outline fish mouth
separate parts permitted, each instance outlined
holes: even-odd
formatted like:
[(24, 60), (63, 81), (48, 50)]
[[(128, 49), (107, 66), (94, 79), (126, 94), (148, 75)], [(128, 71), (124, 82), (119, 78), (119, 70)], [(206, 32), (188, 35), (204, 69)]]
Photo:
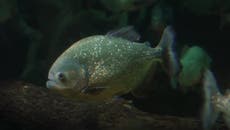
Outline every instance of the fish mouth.
[[(72, 88), (62, 87), (56, 82), (52, 80), (48, 80), (46, 83), (46, 87), (49, 89), (58, 90), (65, 90), (70, 89)], [(87, 93), (89, 88), (88, 86), (84, 86), (78, 89), (78, 91), (80, 91), (82, 93)]]
[(49, 89), (60, 89), (61, 88), (56, 82), (52, 80), (48, 80), (46, 83), (46, 87)]

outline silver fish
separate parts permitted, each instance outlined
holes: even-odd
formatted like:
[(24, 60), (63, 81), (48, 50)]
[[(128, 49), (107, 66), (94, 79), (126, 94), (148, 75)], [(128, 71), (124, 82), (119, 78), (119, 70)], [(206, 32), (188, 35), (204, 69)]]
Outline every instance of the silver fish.
[(210, 130), (213, 126), (214, 125), (217, 118), (219, 114), (218, 110), (216, 109), (215, 104), (212, 97), (216, 95), (220, 95), (219, 89), (215, 78), (213, 73), (208, 69), (206, 69), (203, 75), (203, 83), (204, 101), (202, 113), (202, 118), (203, 126), (204, 130)]
[(214, 76), (212, 72), (209, 70), (207, 70), (204, 75), (204, 80), (205, 80), (204, 84), (205, 102), (203, 112), (203, 124), (204, 130), (211, 130), (217, 119), (220, 114), (221, 112), (222, 114), (222, 116), (228, 128), (230, 129), (230, 91), (228, 90), (223, 94), (220, 92)]
[[(122, 38), (110, 35), (99, 35), (87, 37), (82, 39), (75, 43), (69, 48), (60, 56), (57, 59), (53, 64), (49, 71), (47, 85), (48, 88), (62, 91), (63, 90), (68, 90), (81, 93), (89, 93), (93, 90), (98, 90), (104, 98), (112, 97), (116, 95), (120, 95), (131, 91), (135, 88), (140, 85), (145, 78), (154, 62), (161, 60), (164, 53), (169, 51), (169, 61), (171, 66), (170, 69), (171, 69), (170, 73), (171, 77), (175, 76), (178, 70), (178, 65), (175, 59), (175, 54), (172, 48), (174, 41), (174, 33), (173, 28), (169, 26), (165, 28), (163, 33), (162, 38), (158, 45), (154, 48), (149, 47), (146, 44), (142, 44)], [(125, 31), (127, 34), (127, 27)]]

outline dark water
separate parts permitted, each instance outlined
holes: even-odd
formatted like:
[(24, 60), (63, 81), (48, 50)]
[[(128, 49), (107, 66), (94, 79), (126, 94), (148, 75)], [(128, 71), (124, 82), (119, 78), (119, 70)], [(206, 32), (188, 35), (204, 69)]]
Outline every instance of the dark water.
[[(175, 28), (178, 54), (184, 45), (197, 45), (205, 49), (212, 59), (212, 64), (211, 68), (214, 72), (219, 83), (224, 88), (230, 87), (229, 82), (230, 63), (229, 60), (230, 52), (228, 47), (230, 42), (230, 19), (230, 11), (230, 2), (225, 2), (213, 3), (213, 1), (207, 2), (203, 4), (195, 1), (191, 5), (191, 0), (181, 1), (172, 0), (170, 1), (160, 1), (152, 0), (136, 1), (133, 3), (123, 4), (118, 2), (112, 3), (114, 0), (110, 2), (106, 2), (102, 0), (59, 0), (61, 1), (47, 0), (34, 1), (26, 0), (1, 0), (0, 3), (0, 65), (1, 71), (0, 80), (21, 80), (44, 86), (46, 81), (49, 68), (54, 61), (56, 57), (74, 42), (84, 37), (95, 34), (105, 34), (107, 31), (129, 25), (133, 25), (142, 36), (141, 41), (150, 41), (153, 46), (157, 44), (160, 38), (162, 31), (166, 25), (171, 25)], [(156, 97), (152, 97), (147, 99), (137, 99), (128, 95), (127, 97), (133, 99), (136, 106), (144, 111), (155, 112), (161, 114), (168, 114), (184, 116), (195, 116), (199, 115), (200, 106), (202, 99), (193, 92), (186, 94), (170, 90), (172, 93), (164, 93), (156, 94)], [(149, 106), (153, 100), (159, 107)], [(198, 6), (204, 6), (203, 10), (198, 8)], [(175, 97), (170, 100), (167, 97)], [(166, 104), (167, 100), (172, 104)], [(184, 97), (182, 101), (180, 97)], [(182, 104), (179, 106), (174, 104)], [(161, 100), (156, 100), (157, 97)]]
[[(178, 46), (181, 46), (185, 44), (194, 45), (199, 45), (205, 49), (213, 59), (213, 64), (214, 70), (221, 68), (225, 70), (228, 69), (229, 63), (221, 59), (225, 56), (229, 55), (227, 46), (230, 41), (228, 37), (229, 33), (229, 22), (223, 20), (222, 16), (227, 14), (228, 9), (224, 3), (218, 3), (221, 5), (206, 5), (213, 7), (209, 10), (195, 11), (186, 6), (182, 6), (183, 2), (176, 2), (172, 1), (168, 2), (157, 2), (149, 0), (148, 1), (131, 3), (126, 5), (117, 5), (111, 6), (107, 4), (110, 2), (92, 1), (75, 1), (71, 0), (65, 1), (61, 1), (57, 3), (53, 1), (48, 2), (44, 1), (36, 2), (32, 2), (27, 0), (19, 1), (13, 1), (6, 2), (3, 0), (2, 4), (3, 8), (0, 24), (1, 59), (1, 79), (17, 79), (21, 78), (41, 84), (43, 84), (50, 65), (59, 54), (75, 41), (79, 40), (80, 38), (94, 34), (102, 34), (112, 29), (121, 27), (127, 25), (134, 25), (137, 30), (142, 34), (142, 41), (152, 41), (155, 46), (159, 39), (163, 27), (167, 24), (173, 25), (176, 31)], [(152, 13), (154, 9), (162, 13)], [(120, 10), (116, 11), (113, 10), (118, 7), (122, 8)], [(158, 17), (159, 19), (154, 21), (152, 17)], [(130, 6), (135, 7), (135, 9), (129, 9)], [(224, 8), (222, 12), (218, 11)], [(158, 21), (159, 25), (155, 25)]]

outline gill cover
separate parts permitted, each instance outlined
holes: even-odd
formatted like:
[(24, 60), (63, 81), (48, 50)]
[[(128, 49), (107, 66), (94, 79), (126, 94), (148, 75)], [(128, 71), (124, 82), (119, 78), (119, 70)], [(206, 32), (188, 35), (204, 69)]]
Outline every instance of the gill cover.
[(60, 57), (55, 61), (50, 70), (48, 75), (47, 88), (56, 89), (75, 89), (80, 90), (87, 86), (88, 80), (86, 68), (77, 61), (73, 59), (65, 57)]

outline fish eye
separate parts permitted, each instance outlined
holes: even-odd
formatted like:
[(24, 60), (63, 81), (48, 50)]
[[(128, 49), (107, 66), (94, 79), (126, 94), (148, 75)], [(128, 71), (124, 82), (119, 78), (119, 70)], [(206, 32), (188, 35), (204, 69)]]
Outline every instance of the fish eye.
[(60, 81), (64, 81), (65, 79), (65, 75), (63, 73), (59, 72), (57, 73), (57, 77)]

